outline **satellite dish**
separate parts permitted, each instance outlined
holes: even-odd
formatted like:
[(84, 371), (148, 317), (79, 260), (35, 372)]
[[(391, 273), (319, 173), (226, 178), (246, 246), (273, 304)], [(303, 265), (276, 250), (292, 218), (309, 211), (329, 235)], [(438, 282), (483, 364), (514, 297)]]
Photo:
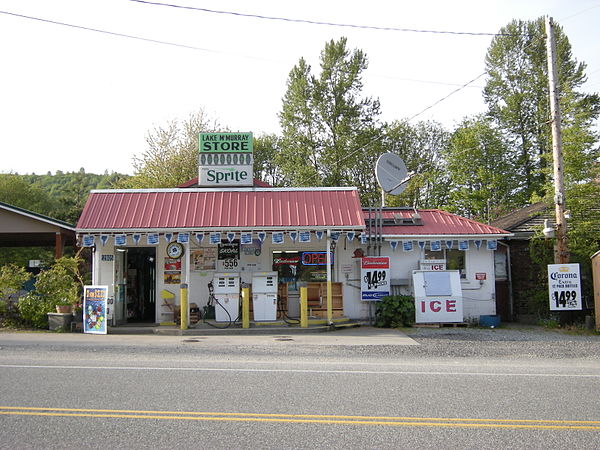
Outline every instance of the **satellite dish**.
[(391, 153), (385, 153), (380, 156), (377, 161), (375, 171), (376, 177), (379, 184), (383, 191), (389, 194), (398, 195), (402, 193), (406, 187), (408, 182), (413, 174), (408, 172), (405, 163), (398, 155)]

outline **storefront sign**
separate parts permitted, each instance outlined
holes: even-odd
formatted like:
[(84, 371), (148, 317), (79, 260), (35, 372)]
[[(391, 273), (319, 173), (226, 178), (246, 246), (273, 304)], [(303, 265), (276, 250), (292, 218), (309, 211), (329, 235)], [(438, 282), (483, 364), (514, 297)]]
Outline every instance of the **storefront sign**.
[(548, 266), (548, 278), (550, 310), (554, 311), (577, 310), (582, 310), (581, 291), (581, 284), (579, 264), (553, 264)]
[(363, 257), (361, 261), (361, 301), (380, 301), (384, 297), (390, 295), (390, 257)]
[[(302, 264), (307, 266), (320, 265), (327, 265), (327, 252), (302, 252)], [(331, 264), (335, 263), (334, 262), (334, 254), (332, 253), (330, 254), (331, 260)]]
[(83, 329), (84, 333), (97, 334), (107, 334), (107, 312), (108, 290), (108, 286), (84, 286), (83, 301)]
[(203, 186), (252, 186), (253, 182), (253, 165), (244, 165), (242, 166), (218, 166), (200, 167), (199, 176), (199, 184)]
[(206, 153), (234, 153), (247, 152), (251, 153), (253, 150), (253, 140), (252, 133), (200, 133), (200, 143), (199, 148), (201, 154)]
[(420, 262), (420, 270), (426, 270), (441, 271), (446, 270), (446, 261), (442, 259), (443, 260), (424, 260)]

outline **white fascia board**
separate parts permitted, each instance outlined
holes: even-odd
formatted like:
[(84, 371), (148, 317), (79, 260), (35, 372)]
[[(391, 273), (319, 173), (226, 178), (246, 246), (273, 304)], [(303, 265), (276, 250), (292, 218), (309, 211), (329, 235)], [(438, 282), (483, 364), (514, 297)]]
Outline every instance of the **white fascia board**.
[(327, 231), (327, 230), (344, 232), (347, 231), (364, 232), (364, 228), (360, 227), (344, 226), (313, 226), (309, 227), (223, 227), (201, 228), (169, 228), (137, 229), (133, 228), (129, 229), (80, 229), (74, 230), (79, 234), (109, 234), (113, 235), (120, 234), (145, 233), (185, 232), (203, 232), (207, 233), (212, 232), (254, 232), (267, 231), (265, 232), (281, 231), (285, 232), (292, 231)]
[[(385, 239), (392, 239), (415, 240), (421, 239), (430, 240), (446, 240), (450, 239), (454, 240), (463, 239), (461, 240), (470, 239), (500, 239), (508, 237), (513, 236), (513, 234), (482, 234), (480, 235), (381, 235)], [(373, 232), (373, 236), (375, 235)]]
[(358, 187), (288, 187), (284, 188), (270, 187), (257, 187), (235, 188), (167, 188), (145, 189), (101, 189), (91, 190), (90, 192), (95, 194), (100, 193), (172, 193), (209, 192), (284, 192), (297, 191), (301, 192), (310, 191), (316, 192), (321, 191), (357, 191)]

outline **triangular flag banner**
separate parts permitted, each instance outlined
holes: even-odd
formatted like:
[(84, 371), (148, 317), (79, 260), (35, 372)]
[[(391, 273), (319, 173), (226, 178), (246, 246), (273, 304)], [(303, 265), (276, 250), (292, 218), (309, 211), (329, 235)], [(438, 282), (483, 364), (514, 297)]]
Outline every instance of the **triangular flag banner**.
[(421, 250), (424, 250), (426, 242), (424, 241), (418, 241), (418, 245)]
[(469, 249), (469, 241), (467, 240), (463, 240), (465, 241), (458, 241), (458, 246), (459, 250), (465, 251)]
[(331, 232), (330, 235), (330, 237), (333, 242), (337, 242), (338, 241), (341, 234), (340, 232)]
[(282, 232), (273, 232), (272, 235), (272, 243), (275, 244), (282, 244), (284, 241), (284, 233)]
[(121, 234), (123, 235), (116, 235), (115, 238), (115, 245), (119, 246), (123, 246), (126, 245), (127, 241), (127, 238), (125, 234)]
[(199, 245), (200, 244), (201, 244), (204, 238), (204, 233), (195, 233), (195, 238)]
[(187, 232), (183, 233), (178, 233), (177, 240), (178, 243), (180, 243), (184, 244), (189, 242), (190, 234)]
[(441, 241), (437, 240), (439, 241), (431, 241), (430, 243), (430, 247), (431, 251), (441, 251)]
[(488, 240), (487, 243), (487, 249), (490, 250), (497, 250), (497, 241), (495, 240)]
[(261, 244), (265, 241), (267, 233), (265, 232), (258, 232), (257, 236)]
[(302, 243), (307, 243), (311, 242), (311, 232), (309, 231), (301, 231), (299, 234), (299, 241)]
[(221, 233), (219, 232), (211, 232), (209, 238), (211, 244), (220, 244), (221, 242)]
[(392, 240), (394, 241), (390, 241), (390, 245), (393, 251), (395, 251), (397, 247), (399, 242), (396, 240)]
[(136, 245), (138, 245), (141, 239), (141, 234), (136, 234), (138, 233), (134, 234), (133, 233), (132, 237), (135, 244)]
[(159, 234), (157, 233), (150, 233), (146, 235), (147, 239), (147, 244), (150, 245), (157, 245), (159, 242)]
[(164, 237), (167, 243), (171, 242), (171, 241), (173, 237), (173, 233), (166, 233), (165, 232)]
[(347, 237), (347, 241), (349, 242), (353, 241), (353, 240), (355, 237), (355, 232), (347, 232), (346, 237)]
[(250, 232), (248, 233), (241, 233), (240, 238), (240, 243), (244, 245), (252, 244), (252, 233)]
[(234, 241), (235, 237), (235, 233), (233, 232), (228, 232), (227, 235), (227, 239), (229, 243), (232, 243)]
[(451, 240), (446, 240), (445, 243), (447, 249), (450, 250), (453, 248), (453, 241)]
[(104, 246), (105, 246), (108, 241), (109, 237), (109, 235), (101, 235), (100, 238), (103, 247)]
[(363, 233), (360, 237), (360, 240), (362, 244), (367, 244), (368, 242), (368, 235), (364, 234)]
[(296, 231), (292, 231), (290, 232), (289, 233), (290, 239), (291, 239), (293, 243), (295, 243), (298, 237), (298, 232)]
[(403, 251), (408, 252), (412, 251), (413, 249), (413, 241), (403, 241)]
[(90, 247), (94, 246), (95, 235), (84, 235), (82, 241), (82, 246), (85, 247)]
[(478, 250), (479, 250), (482, 244), (482, 240), (474, 240), (475, 245)]
[(323, 231), (316, 231), (315, 234), (317, 238), (319, 241), (322, 240), (324, 233)]

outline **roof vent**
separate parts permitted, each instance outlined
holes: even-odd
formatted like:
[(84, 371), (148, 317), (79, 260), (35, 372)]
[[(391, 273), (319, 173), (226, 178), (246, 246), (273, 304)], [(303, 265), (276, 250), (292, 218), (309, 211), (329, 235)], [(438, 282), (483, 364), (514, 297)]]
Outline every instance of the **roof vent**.
[(422, 218), (418, 212), (416, 212), (411, 215), (413, 224), (418, 225), (423, 225)]

